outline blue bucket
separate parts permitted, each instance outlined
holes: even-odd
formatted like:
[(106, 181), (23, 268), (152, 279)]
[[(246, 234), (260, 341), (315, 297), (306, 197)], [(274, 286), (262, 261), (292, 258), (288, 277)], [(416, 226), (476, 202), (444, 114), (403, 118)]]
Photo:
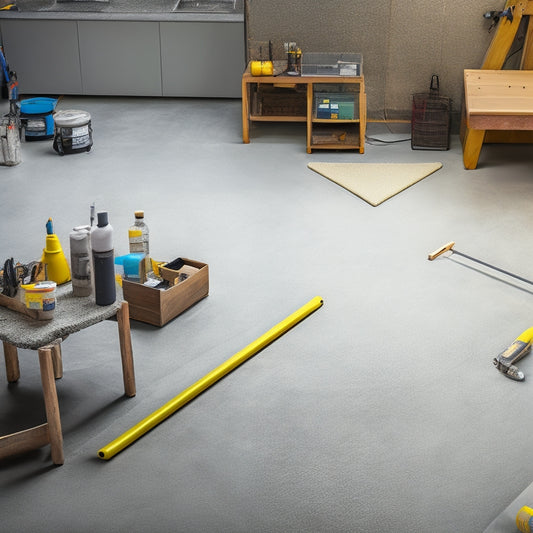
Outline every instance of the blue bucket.
[(26, 141), (42, 140), (54, 138), (54, 126), (53, 113), (58, 100), (52, 98), (38, 97), (24, 100), (20, 102), (20, 114), (21, 122), (24, 128)]

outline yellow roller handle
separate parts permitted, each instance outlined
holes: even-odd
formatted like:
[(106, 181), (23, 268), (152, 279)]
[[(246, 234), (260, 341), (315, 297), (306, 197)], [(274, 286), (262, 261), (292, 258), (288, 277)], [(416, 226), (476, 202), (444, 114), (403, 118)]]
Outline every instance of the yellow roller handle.
[(167, 418), (230, 372), (282, 335), (317, 309), (323, 305), (323, 299), (317, 296), (264, 334), (192, 385), (130, 429), (98, 451), (98, 457), (105, 460), (110, 459)]
[(520, 336), (517, 337), (516, 341), (521, 341), (527, 344), (528, 344), (532, 343), (533, 339), (533, 327), (531, 327), (523, 332)]

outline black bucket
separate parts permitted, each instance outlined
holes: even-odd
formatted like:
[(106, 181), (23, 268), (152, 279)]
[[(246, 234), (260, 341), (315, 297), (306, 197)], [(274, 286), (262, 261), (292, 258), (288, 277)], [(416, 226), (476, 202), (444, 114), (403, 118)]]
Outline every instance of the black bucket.
[(54, 136), (53, 149), (61, 155), (77, 153), (90, 151), (93, 143), (92, 138), (91, 116), (88, 112), (79, 110), (65, 110), (57, 112), (54, 116)]

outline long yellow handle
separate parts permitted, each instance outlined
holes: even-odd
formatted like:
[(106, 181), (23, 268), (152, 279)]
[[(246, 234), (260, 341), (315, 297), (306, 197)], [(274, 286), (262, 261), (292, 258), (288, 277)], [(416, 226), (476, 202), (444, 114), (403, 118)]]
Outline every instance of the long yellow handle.
[(317, 296), (264, 334), (256, 340), (234, 355), (224, 363), (220, 365), (147, 417), (117, 438), (99, 450), (98, 455), (101, 459), (108, 460), (124, 449), (212, 385), (282, 335), (317, 309), (323, 305), (323, 299)]

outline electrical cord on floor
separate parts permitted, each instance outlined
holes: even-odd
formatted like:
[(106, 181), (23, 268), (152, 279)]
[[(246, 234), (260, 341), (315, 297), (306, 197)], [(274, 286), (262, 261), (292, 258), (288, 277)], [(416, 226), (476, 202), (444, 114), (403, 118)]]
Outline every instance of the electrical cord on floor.
[(384, 144), (391, 144), (411, 141), (411, 137), (403, 139), (393, 140), (389, 141), (372, 137), (365, 136), (365, 140), (366, 140), (368, 144), (377, 144), (375, 145)]

